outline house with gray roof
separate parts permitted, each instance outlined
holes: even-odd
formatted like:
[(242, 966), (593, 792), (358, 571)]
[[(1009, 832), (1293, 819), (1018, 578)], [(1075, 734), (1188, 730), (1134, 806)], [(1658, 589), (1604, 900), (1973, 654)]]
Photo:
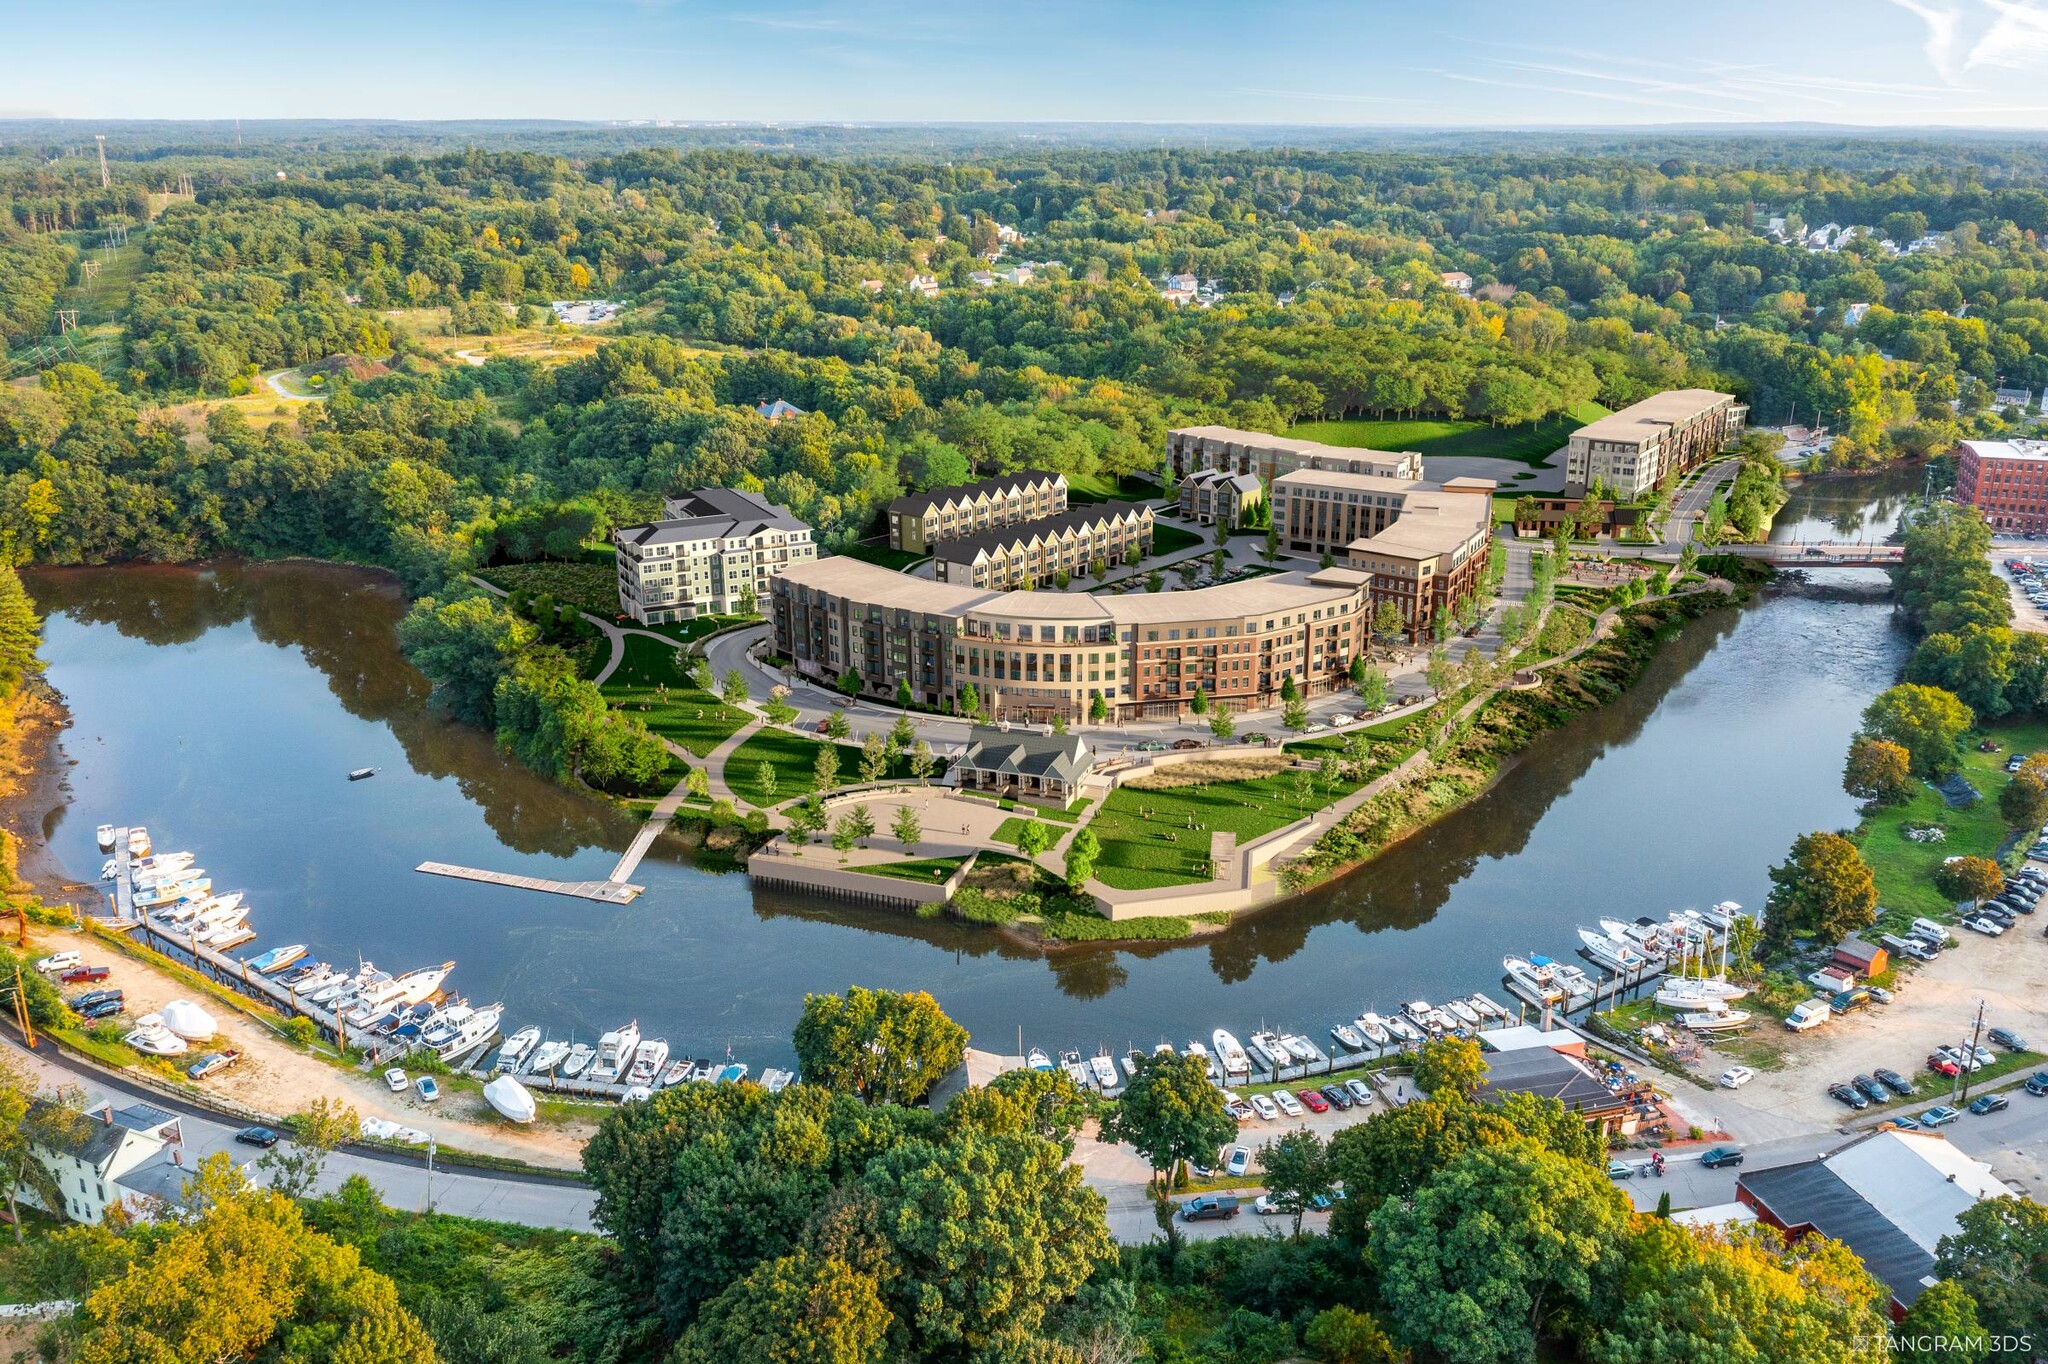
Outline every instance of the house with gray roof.
[(972, 728), (969, 743), (953, 769), (963, 790), (979, 791), (1063, 806), (1070, 804), (1078, 797), (1080, 784), (1093, 767), (1094, 757), (1089, 745), (1078, 735), (1043, 734), (979, 725)]
[(1023, 470), (970, 483), (938, 488), (897, 498), (887, 506), (890, 545), (897, 550), (920, 555), (932, 552), (934, 544), (1060, 514), (1068, 508), (1068, 485), (1064, 475), (1032, 470)]

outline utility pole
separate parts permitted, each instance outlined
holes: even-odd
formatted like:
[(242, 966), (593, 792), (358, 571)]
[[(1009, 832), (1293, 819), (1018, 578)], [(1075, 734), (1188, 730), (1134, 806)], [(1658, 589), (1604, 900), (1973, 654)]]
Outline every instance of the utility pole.
[(96, 140), (102, 188), (109, 188), (111, 183), (110, 176), (105, 154), (105, 135), (96, 135)]
[(426, 1172), (427, 1183), (426, 1194), (426, 1210), (430, 1215), (434, 1210), (433, 1191), (432, 1186), (434, 1157), (436, 1152), (436, 1144), (434, 1140), (430, 1139), (428, 1146)]
[(1958, 1073), (1955, 1106), (1960, 1107), (1967, 1101), (1971, 1076), (1976, 1065), (1977, 1047), (1983, 1026), (1984, 1004), (1980, 999)]

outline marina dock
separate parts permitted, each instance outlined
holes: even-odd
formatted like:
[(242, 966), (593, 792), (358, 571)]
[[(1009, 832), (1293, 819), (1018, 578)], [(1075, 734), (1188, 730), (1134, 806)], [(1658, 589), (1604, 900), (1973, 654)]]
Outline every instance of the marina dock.
[(415, 870), (424, 873), (506, 887), (530, 890), (592, 900), (617, 905), (628, 905), (644, 891), (643, 886), (613, 880), (569, 882), (497, 872), (429, 861), (419, 864)]

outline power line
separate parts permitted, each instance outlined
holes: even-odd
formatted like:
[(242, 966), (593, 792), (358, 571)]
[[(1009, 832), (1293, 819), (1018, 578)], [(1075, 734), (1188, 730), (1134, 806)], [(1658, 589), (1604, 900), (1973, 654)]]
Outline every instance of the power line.
[(95, 135), (96, 139), (102, 188), (110, 188), (111, 182), (105, 152), (105, 135)]

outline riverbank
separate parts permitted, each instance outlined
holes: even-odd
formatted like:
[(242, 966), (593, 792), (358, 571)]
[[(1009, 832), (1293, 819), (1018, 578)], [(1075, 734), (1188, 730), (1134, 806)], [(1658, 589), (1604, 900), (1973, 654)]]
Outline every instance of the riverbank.
[[(0, 876), (9, 870), (25, 890), (39, 890), (47, 896), (79, 881), (49, 847), (47, 829), (68, 803), (62, 736), (72, 720), (62, 698), (41, 676), (31, 678), (13, 699), (0, 707), (0, 809), (0, 829), (5, 829), (11, 867), (0, 869)], [(11, 894), (17, 887), (0, 885)]]

